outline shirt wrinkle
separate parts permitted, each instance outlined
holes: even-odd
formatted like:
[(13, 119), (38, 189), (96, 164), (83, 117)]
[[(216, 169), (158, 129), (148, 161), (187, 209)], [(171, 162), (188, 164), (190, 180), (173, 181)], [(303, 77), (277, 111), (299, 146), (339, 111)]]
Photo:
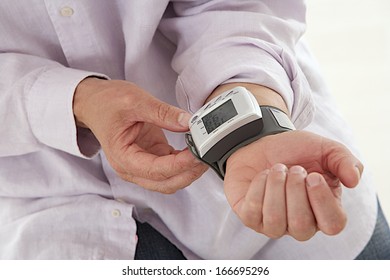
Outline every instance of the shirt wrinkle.
[[(222, 181), (210, 170), (190, 186), (171, 195), (156, 193), (122, 180), (110, 166), (96, 139), (90, 131), (77, 131), (72, 109), (74, 91), (80, 81), (91, 76), (109, 79), (125, 79), (138, 85), (162, 100), (194, 113), (218, 85), (231, 81), (262, 84), (279, 92), (288, 105), (296, 126), (354, 146), (347, 127), (332, 104), (313, 58), (300, 42), (303, 29), (305, 8), (303, 0), (286, 1), (256, 0), (229, 1), (225, 0), (153, 1), (85, 0), (47, 1), (2, 0), (0, 9), (5, 16), (0, 18), (0, 88), (0, 115), (5, 114), (0, 129), (0, 259), (133, 259), (137, 245), (135, 217), (141, 221), (147, 221), (178, 247), (190, 259), (352, 259), (360, 252), (369, 239), (376, 220), (376, 199), (373, 184), (365, 172), (358, 189), (343, 193), (343, 204), (348, 214), (348, 225), (340, 235), (330, 237), (319, 233), (308, 242), (298, 242), (289, 237), (272, 240), (244, 226), (232, 210), (224, 195)], [(183, 134), (165, 132), (169, 142), (176, 150), (186, 147)]]

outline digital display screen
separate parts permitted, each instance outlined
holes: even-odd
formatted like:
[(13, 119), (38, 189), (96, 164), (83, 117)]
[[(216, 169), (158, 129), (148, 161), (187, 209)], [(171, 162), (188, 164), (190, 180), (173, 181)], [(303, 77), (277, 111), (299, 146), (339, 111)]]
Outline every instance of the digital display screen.
[(235, 108), (231, 99), (229, 99), (229, 100), (212, 111), (202, 118), (202, 120), (208, 134), (212, 132), (221, 125), (232, 118), (238, 114), (236, 108)]

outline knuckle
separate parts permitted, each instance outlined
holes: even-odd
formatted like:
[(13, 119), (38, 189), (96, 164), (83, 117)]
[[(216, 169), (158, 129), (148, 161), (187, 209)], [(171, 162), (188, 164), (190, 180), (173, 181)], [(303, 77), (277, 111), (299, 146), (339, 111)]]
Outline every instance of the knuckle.
[(241, 216), (240, 217), (240, 218), (243, 224), (247, 227), (256, 231), (260, 233), (262, 233), (262, 229), (260, 221), (256, 219), (250, 218), (253, 216), (249, 215), (245, 215), (245, 214)]
[(125, 181), (132, 183), (136, 183), (136, 179), (135, 178), (132, 174), (120, 172), (116, 171), (118, 172), (116, 172), (119, 177)]
[(199, 173), (194, 171), (195, 172), (189, 172), (185, 179), (184, 183), (187, 185), (189, 185), (200, 177), (201, 173), (200, 175)]
[(268, 214), (265, 218), (264, 216), (264, 221), (268, 226), (273, 227), (277, 227), (280, 225), (286, 224), (284, 217), (285, 216), (279, 213), (270, 213), (272, 214)]
[(316, 232), (316, 226), (314, 221), (312, 217), (306, 216), (307, 217), (303, 216), (298, 218), (290, 220), (289, 221), (288, 227), (288, 231), (296, 240), (301, 241), (305, 241), (311, 238)]
[(241, 212), (240, 215), (239, 214), (241, 220), (244, 225), (250, 228), (255, 229), (259, 226), (260, 222), (261, 221), (258, 213), (256, 213), (250, 209), (249, 210), (249, 206), (247, 206), (245, 211)]
[(153, 164), (146, 166), (138, 166), (140, 176), (150, 180), (157, 181), (161, 182), (166, 180), (170, 177), (169, 176), (165, 174), (161, 168), (156, 168), (156, 164), (154, 162)]
[(273, 229), (271, 230), (267, 230), (264, 234), (268, 237), (272, 239), (278, 239), (284, 236), (285, 232), (285, 230), (277, 229)]
[(157, 187), (157, 191), (166, 194), (173, 194), (182, 189), (190, 185), (193, 181), (199, 177), (198, 173), (192, 172), (186, 172), (182, 174), (175, 175), (164, 180), (159, 181), (156, 186)]
[(163, 174), (158, 173), (154, 171), (150, 168), (145, 169), (143, 168), (138, 168), (134, 167), (132, 168), (128, 168), (126, 172), (117, 172), (120, 177), (125, 180), (133, 183), (137, 183), (138, 181), (139, 180), (135, 181), (135, 178), (139, 178), (141, 180), (145, 181), (145, 180), (158, 182), (159, 184), (163, 181), (167, 179), (166, 178)]
[(266, 226), (266, 235), (271, 238), (278, 238), (282, 237), (285, 233), (287, 228), (287, 224), (285, 219), (283, 215), (279, 214), (271, 214), (264, 218), (264, 223)]
[(202, 173), (199, 172), (195, 170), (191, 170), (187, 172), (186, 171), (185, 174), (183, 174), (181, 179), (178, 184), (183, 188), (188, 186), (191, 184), (200, 177)]
[(169, 180), (168, 180), (164, 182), (159, 182), (156, 186), (156, 191), (157, 191), (163, 194), (169, 195), (174, 194), (178, 191), (182, 189), (187, 186), (189, 185), (184, 182), (181, 182), (181, 181), (173, 183)]
[(330, 235), (336, 235), (342, 231), (345, 228), (346, 224), (346, 218), (344, 217), (345, 218), (338, 219), (334, 221), (330, 222), (327, 223), (322, 226), (321, 229), (325, 234)]
[(312, 230), (302, 233), (290, 233), (291, 236), (298, 241), (306, 241), (310, 239), (315, 235), (316, 231), (314, 228)]
[(256, 227), (257, 223), (255, 222), (246, 215), (245, 214), (241, 216), (241, 220), (243, 224), (247, 227), (252, 229), (256, 229)]
[(142, 174), (145, 179), (156, 181), (164, 181), (168, 179), (169, 177), (162, 173), (152, 169), (148, 168), (145, 172), (145, 173)]
[(189, 162), (183, 160), (179, 160), (175, 159), (174, 163), (173, 161), (172, 169), (176, 170), (180, 171), (178, 170), (183, 170), (188, 168), (189, 166)]
[(314, 223), (314, 219), (310, 216), (306, 215), (306, 216), (303, 215), (298, 217), (290, 219), (289, 220), (289, 225), (288, 223), (289, 229), (290, 229), (295, 232), (305, 232), (312, 229), (315, 225)]
[(160, 103), (156, 105), (156, 111), (158, 119), (162, 121), (166, 121), (172, 113), (172, 108), (166, 104), (162, 103)]
[(125, 107), (132, 108), (130, 107), (134, 106), (134, 97), (132, 91), (128, 90), (125, 91), (121, 93), (120, 99), (122, 103)]
[(158, 187), (157, 191), (163, 194), (170, 195), (175, 193), (179, 190), (176, 188), (173, 187), (175, 186), (171, 186), (162, 185), (158, 186)]

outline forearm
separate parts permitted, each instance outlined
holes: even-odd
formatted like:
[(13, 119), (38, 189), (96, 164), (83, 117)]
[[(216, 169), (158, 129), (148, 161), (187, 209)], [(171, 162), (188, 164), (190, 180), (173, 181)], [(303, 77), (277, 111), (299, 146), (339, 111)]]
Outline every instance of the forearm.
[[(295, 46), (304, 30), (304, 14), (305, 9), (302, 1), (292, 2), (282, 7), (271, 2), (253, 1), (238, 1), (234, 10), (227, 8), (225, 1), (218, 1), (218, 5), (209, 10), (209, 5), (198, 5), (194, 11), (191, 4), (179, 6), (174, 10), (178, 13), (176, 17), (164, 19), (160, 26), (162, 32), (178, 46), (172, 62), (173, 69), (179, 74), (176, 92), (178, 102), (181, 107), (194, 112), (202, 106), (209, 97), (210, 93), (216, 90), (218, 95), (220, 88), (226, 89), (230, 84), (244, 82), (250, 84), (262, 85), (268, 89), (253, 88), (249, 86), (261, 103), (278, 107), (289, 114), (296, 127), (300, 129), (308, 125), (313, 117), (314, 105), (311, 95), (311, 90), (301, 70), (295, 55)], [(192, 11), (191, 17), (183, 16)]]

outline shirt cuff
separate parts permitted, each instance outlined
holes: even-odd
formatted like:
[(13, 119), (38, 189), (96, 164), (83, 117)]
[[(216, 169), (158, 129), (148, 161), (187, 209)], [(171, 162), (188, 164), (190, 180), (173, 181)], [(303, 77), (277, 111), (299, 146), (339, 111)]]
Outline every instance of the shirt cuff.
[(295, 127), (302, 129), (310, 123), (314, 115), (314, 104), (311, 95), (310, 87), (305, 77), (294, 58), (280, 47), (272, 45), (260, 40), (253, 39), (248, 40), (244, 43), (237, 43), (229, 41), (223, 43), (214, 48), (202, 53), (195, 63), (186, 66), (179, 77), (176, 89), (178, 102), (180, 106), (193, 113), (203, 105), (206, 99), (217, 86), (224, 83), (235, 82), (241, 82), (252, 83), (262, 85), (272, 89), (279, 93), (285, 101)]
[(82, 158), (90, 158), (97, 154), (100, 148), (100, 144), (90, 130), (77, 127), (73, 112), (73, 98), (75, 90), (78, 84), (87, 77), (94, 76), (108, 79), (105, 75), (91, 72), (62, 67), (49, 68), (40, 74), (27, 95), (26, 104), (29, 122), (33, 133), (40, 143), (55, 149), (57, 149)]

